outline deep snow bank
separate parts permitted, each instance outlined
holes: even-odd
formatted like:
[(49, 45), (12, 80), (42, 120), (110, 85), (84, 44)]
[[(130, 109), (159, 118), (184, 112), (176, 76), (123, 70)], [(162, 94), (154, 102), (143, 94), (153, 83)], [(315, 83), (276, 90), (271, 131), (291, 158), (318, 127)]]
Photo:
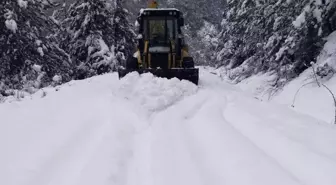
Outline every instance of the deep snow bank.
[[(244, 80), (235, 86), (249, 93), (262, 100), (283, 104), (290, 107), (294, 104), (293, 109), (301, 113), (303, 113), (325, 121), (331, 124), (334, 124), (335, 112), (335, 108), (333, 98), (326, 88), (318, 86), (315, 82), (315, 77), (312, 68), (309, 68), (298, 77), (285, 86), (284, 89), (276, 93), (272, 86), (275, 77), (267, 73), (265, 74), (258, 74)], [(326, 38), (327, 41), (317, 60), (317, 64), (314, 68), (328, 64), (329, 67), (336, 72), (336, 32), (333, 32), (330, 36)], [(320, 82), (326, 85), (334, 93), (336, 93), (336, 76), (331, 77), (330, 75), (323, 78), (318, 77)], [(225, 74), (226, 72), (222, 69), (212, 70), (219, 74)], [(223, 79), (229, 81), (224, 75)]]
[[(125, 110), (124, 105), (112, 96), (112, 87), (117, 81), (116, 74), (92, 78), (82, 81), (74, 81), (59, 87), (57, 91), (52, 89), (42, 98), (36, 94), (32, 98), (0, 104), (0, 145), (1, 149), (0, 156), (0, 184), (13, 185), (42, 185), (105, 184), (122, 184), (126, 171), (125, 167), (131, 155), (132, 138), (137, 127), (135, 123), (139, 123), (135, 115)], [(124, 112), (128, 112), (127, 117)]]
[(134, 73), (119, 81), (116, 74), (108, 74), (81, 81), (75, 81), (59, 86), (57, 91), (50, 89), (46, 96), (37, 95), (27, 99), (0, 104), (0, 184), (11, 185), (90, 185), (94, 184), (105, 185), (183, 185), (187, 184), (200, 185), (244, 184), (255, 185), (297, 185), (301, 184), (318, 185), (334, 185), (336, 181), (334, 174), (336, 170), (336, 132), (335, 128), (311, 117), (294, 112), (286, 107), (259, 101), (242, 92), (238, 88), (224, 82), (205, 68), (201, 68), (201, 78), (199, 87), (187, 81), (171, 80), (156, 78), (149, 74), (139, 76)]
[[(333, 173), (336, 169), (336, 149), (332, 146), (336, 145), (335, 128), (321, 121), (305, 115), (299, 114), (286, 107), (260, 101), (248, 96), (234, 87), (222, 81), (215, 75), (208, 72), (205, 68), (201, 68), (201, 80), (197, 92), (189, 96), (185, 96), (180, 100), (160, 111), (155, 111), (148, 121), (151, 125), (136, 136), (135, 155), (131, 163), (128, 185), (153, 185), (157, 184), (164, 185), (183, 185), (187, 184), (200, 185), (220, 185), (224, 184), (235, 185), (241, 184), (258, 185), (289, 185), (314, 184), (334, 185), (336, 180)], [(139, 89), (133, 90), (140, 94)], [(148, 101), (155, 101), (155, 99), (148, 99)]]
[(134, 136), (148, 127), (150, 123), (146, 121), (149, 115), (164, 109), (188, 96), (197, 92), (197, 86), (189, 82), (175, 79), (170, 80), (159, 78), (155, 78), (149, 74), (139, 76), (134, 73), (121, 80), (118, 79), (117, 74), (113, 73), (78, 81), (73, 81), (54, 88), (50, 87), (41, 90), (34, 94), (20, 97), (8, 97), (5, 102), (0, 104), (0, 184), (13, 185), (36, 185), (53, 184), (57, 185), (90, 184), (125, 184), (127, 180), (127, 167), (133, 152)]
[[(332, 96), (329, 91), (320, 84), (324, 84), (334, 93), (336, 93), (336, 76), (331, 74), (322, 78), (318, 76), (320, 87), (316, 82), (314, 74), (312, 68), (309, 68), (296, 79), (287, 85), (279, 94), (274, 97), (274, 102), (283, 103), (287, 105), (293, 105), (294, 95), (298, 92), (294, 105), (295, 107), (294, 109), (306, 114), (311, 115), (332, 124), (336, 122), (335, 117), (335, 108), (334, 101)], [(326, 37), (327, 41), (320, 55), (317, 60), (317, 66), (313, 68), (319, 67), (323, 67), (327, 65), (336, 73), (336, 31)], [(306, 85), (304, 84), (311, 83), (313, 84)], [(301, 89), (298, 93), (299, 87)], [(303, 85), (305, 85), (302, 89)]]

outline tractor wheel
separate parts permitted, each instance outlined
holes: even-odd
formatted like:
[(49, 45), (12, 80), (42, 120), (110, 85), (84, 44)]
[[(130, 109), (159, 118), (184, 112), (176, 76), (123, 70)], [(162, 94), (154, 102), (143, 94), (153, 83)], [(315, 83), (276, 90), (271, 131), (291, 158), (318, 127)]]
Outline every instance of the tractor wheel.
[(135, 70), (139, 68), (138, 65), (138, 63), (137, 58), (131, 57), (129, 57), (126, 62), (126, 69)]
[(184, 57), (183, 60), (183, 65), (182, 63), (183, 67), (184, 68), (195, 68), (195, 66), (194, 61), (192, 57)]

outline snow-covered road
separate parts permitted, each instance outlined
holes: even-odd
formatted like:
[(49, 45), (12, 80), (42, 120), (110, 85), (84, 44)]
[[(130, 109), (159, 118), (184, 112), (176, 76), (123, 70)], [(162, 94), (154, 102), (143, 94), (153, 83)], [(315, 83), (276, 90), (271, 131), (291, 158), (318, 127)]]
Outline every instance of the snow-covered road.
[(206, 70), (202, 68), (199, 88), (185, 81), (159, 79), (147, 74), (139, 78), (135, 73), (119, 81), (115, 73), (80, 81), (71, 82), (56, 89), (48, 89), (45, 97), (41, 98), (42, 92), (35, 94), (32, 100), (26, 99), (20, 102), (16, 102), (0, 104), (0, 184), (9, 185), (161, 185), (306, 185), (336, 185), (336, 127), (302, 114), (293, 111), (286, 107), (259, 101), (231, 85), (227, 84)]

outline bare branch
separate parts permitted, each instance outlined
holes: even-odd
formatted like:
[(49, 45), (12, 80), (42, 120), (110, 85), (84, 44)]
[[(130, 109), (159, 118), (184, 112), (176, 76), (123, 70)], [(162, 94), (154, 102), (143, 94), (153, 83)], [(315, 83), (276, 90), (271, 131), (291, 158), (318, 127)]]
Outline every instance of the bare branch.
[(308, 83), (307, 83), (303, 85), (299, 88), (295, 94), (293, 101), (291, 106), (294, 107), (296, 106), (294, 105), (298, 94), (302, 88), (310, 84), (313, 84), (315, 82), (310, 82)]
[[(312, 63), (312, 68), (314, 73), (315, 81), (320, 88), (322, 85), (325, 89), (326, 88), (331, 95), (333, 99), (334, 103), (335, 114), (334, 115), (334, 124), (336, 124), (336, 98), (334, 94), (331, 90), (332, 89), (328, 88), (325, 84), (319, 82), (317, 76), (316, 72), (314, 68), (314, 66)], [(295, 103), (297, 96), (302, 88), (310, 84), (312, 84), (315, 82), (313, 81), (314, 82), (310, 82), (303, 85), (299, 88), (295, 94), (292, 105), (290, 106), (295, 107)]]
[(332, 96), (334, 101), (335, 115), (334, 120), (334, 124), (336, 124), (336, 100), (335, 96), (331, 90), (324, 84), (322, 84), (329, 92)]

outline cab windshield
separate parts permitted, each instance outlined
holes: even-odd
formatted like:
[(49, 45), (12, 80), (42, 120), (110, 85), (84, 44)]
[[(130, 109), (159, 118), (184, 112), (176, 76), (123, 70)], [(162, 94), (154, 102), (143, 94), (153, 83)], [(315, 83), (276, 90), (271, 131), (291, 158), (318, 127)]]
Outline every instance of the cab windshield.
[(176, 19), (167, 17), (150, 17), (152, 18), (145, 19), (144, 22), (146, 26), (145, 27), (144, 32), (145, 30), (146, 39), (156, 42), (156, 43), (165, 44), (169, 43), (170, 40), (175, 40), (177, 31), (176, 30)]

